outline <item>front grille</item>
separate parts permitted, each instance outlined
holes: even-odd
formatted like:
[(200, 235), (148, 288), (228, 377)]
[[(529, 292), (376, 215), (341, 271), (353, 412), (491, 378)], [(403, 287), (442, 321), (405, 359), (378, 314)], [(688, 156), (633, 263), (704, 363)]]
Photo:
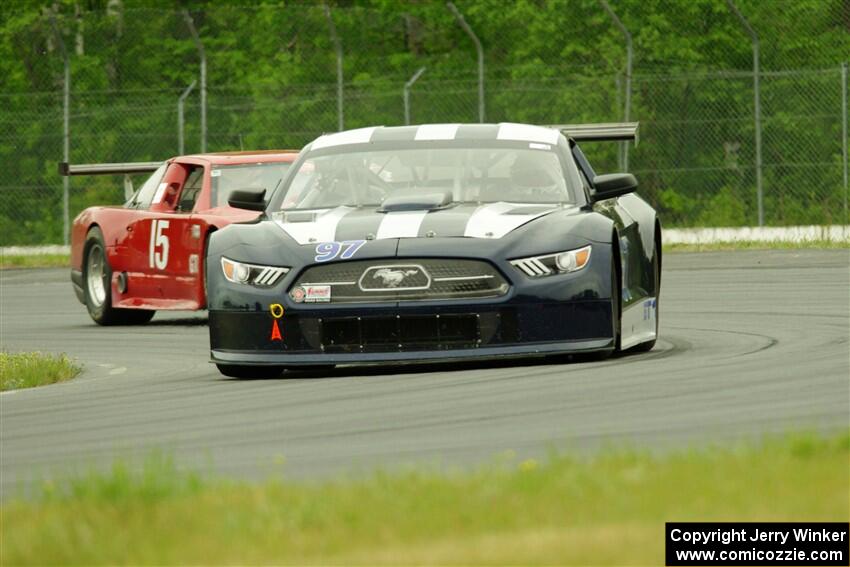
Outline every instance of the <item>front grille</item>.
[(360, 317), (348, 317), (319, 320), (320, 349), (324, 352), (378, 352), (475, 348), (492, 339), (498, 324), (497, 316), (487, 315), (483, 318), (477, 314), (447, 314), (443, 315), (420, 315)]
[(486, 261), (459, 259), (429, 259), (370, 260), (341, 262), (310, 267), (300, 275), (290, 290), (290, 296), (311, 298), (311, 294), (303, 291), (318, 288), (330, 288), (330, 303), (353, 303), (422, 300), (438, 300), (500, 297), (508, 291), (509, 285), (497, 269)]

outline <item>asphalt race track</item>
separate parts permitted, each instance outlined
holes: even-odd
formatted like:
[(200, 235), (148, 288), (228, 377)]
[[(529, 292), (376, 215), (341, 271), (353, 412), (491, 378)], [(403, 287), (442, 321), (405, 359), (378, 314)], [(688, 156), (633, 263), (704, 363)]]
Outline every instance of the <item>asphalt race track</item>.
[(72, 293), (67, 270), (17, 270), (0, 272), (0, 347), (6, 351), (37, 350), (67, 353), (85, 364), (84, 374), (69, 383), (0, 394), (0, 468), (4, 498), (29, 480), (111, 463), (117, 456), (143, 457), (158, 448), (172, 453), (180, 465), (236, 477), (256, 478), (279, 473), (295, 478), (312, 478), (405, 464), (474, 465), (510, 449), (520, 458), (544, 456), (552, 448), (586, 449), (623, 441), (658, 449), (685, 444), (721, 443), (791, 428), (846, 429), (850, 412), (850, 252), (846, 250), (776, 250), (666, 255), (662, 288), (661, 338), (652, 352), (593, 363), (540, 360), (455, 365), (337, 369), (328, 375), (295, 374), (283, 378), (241, 381), (223, 378), (209, 362), (205, 314), (158, 314), (147, 327), (101, 328), (92, 323)]

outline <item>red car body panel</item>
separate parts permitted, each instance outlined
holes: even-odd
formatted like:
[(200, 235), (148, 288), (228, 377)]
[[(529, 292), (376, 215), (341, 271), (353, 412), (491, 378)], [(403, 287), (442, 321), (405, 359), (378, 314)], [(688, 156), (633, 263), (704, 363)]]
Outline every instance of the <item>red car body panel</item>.
[[(148, 208), (132, 208), (117, 206), (87, 208), (74, 219), (71, 234), (71, 262), (72, 278), (78, 298), (83, 302), (82, 281), (86, 236), (93, 226), (99, 227), (103, 235), (107, 259), (112, 270), (111, 293), (113, 307), (158, 310), (198, 310), (206, 307), (204, 283), (204, 255), (207, 239), (210, 233), (231, 223), (254, 220), (260, 213), (213, 204), (211, 174), (213, 166), (278, 163), (292, 163), (297, 156), (297, 151), (276, 151), (194, 155), (174, 158), (168, 161), (157, 195)], [(178, 205), (189, 171), (193, 167), (203, 167), (201, 187), (191, 211), (178, 211)], [(118, 276), (126, 273), (126, 290), (122, 293), (119, 288)]]

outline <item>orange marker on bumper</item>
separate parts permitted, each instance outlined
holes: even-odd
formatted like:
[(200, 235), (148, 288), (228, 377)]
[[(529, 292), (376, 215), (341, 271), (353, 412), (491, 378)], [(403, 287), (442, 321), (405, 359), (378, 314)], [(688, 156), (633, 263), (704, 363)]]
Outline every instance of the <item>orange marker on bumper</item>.
[(271, 332), (270, 341), (282, 341), (282, 337), (277, 320), (274, 320)]

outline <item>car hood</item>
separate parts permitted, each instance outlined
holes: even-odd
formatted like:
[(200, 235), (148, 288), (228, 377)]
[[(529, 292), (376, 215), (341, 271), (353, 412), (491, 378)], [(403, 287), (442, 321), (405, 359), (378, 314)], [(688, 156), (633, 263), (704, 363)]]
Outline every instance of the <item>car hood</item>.
[(318, 242), (404, 238), (462, 237), (496, 239), (501, 238), (530, 221), (557, 211), (578, 208), (571, 205), (497, 202), (484, 204), (456, 204), (445, 208), (430, 210), (382, 212), (378, 210), (343, 206), (334, 208), (277, 212), (271, 215), (272, 221), (300, 245)]

